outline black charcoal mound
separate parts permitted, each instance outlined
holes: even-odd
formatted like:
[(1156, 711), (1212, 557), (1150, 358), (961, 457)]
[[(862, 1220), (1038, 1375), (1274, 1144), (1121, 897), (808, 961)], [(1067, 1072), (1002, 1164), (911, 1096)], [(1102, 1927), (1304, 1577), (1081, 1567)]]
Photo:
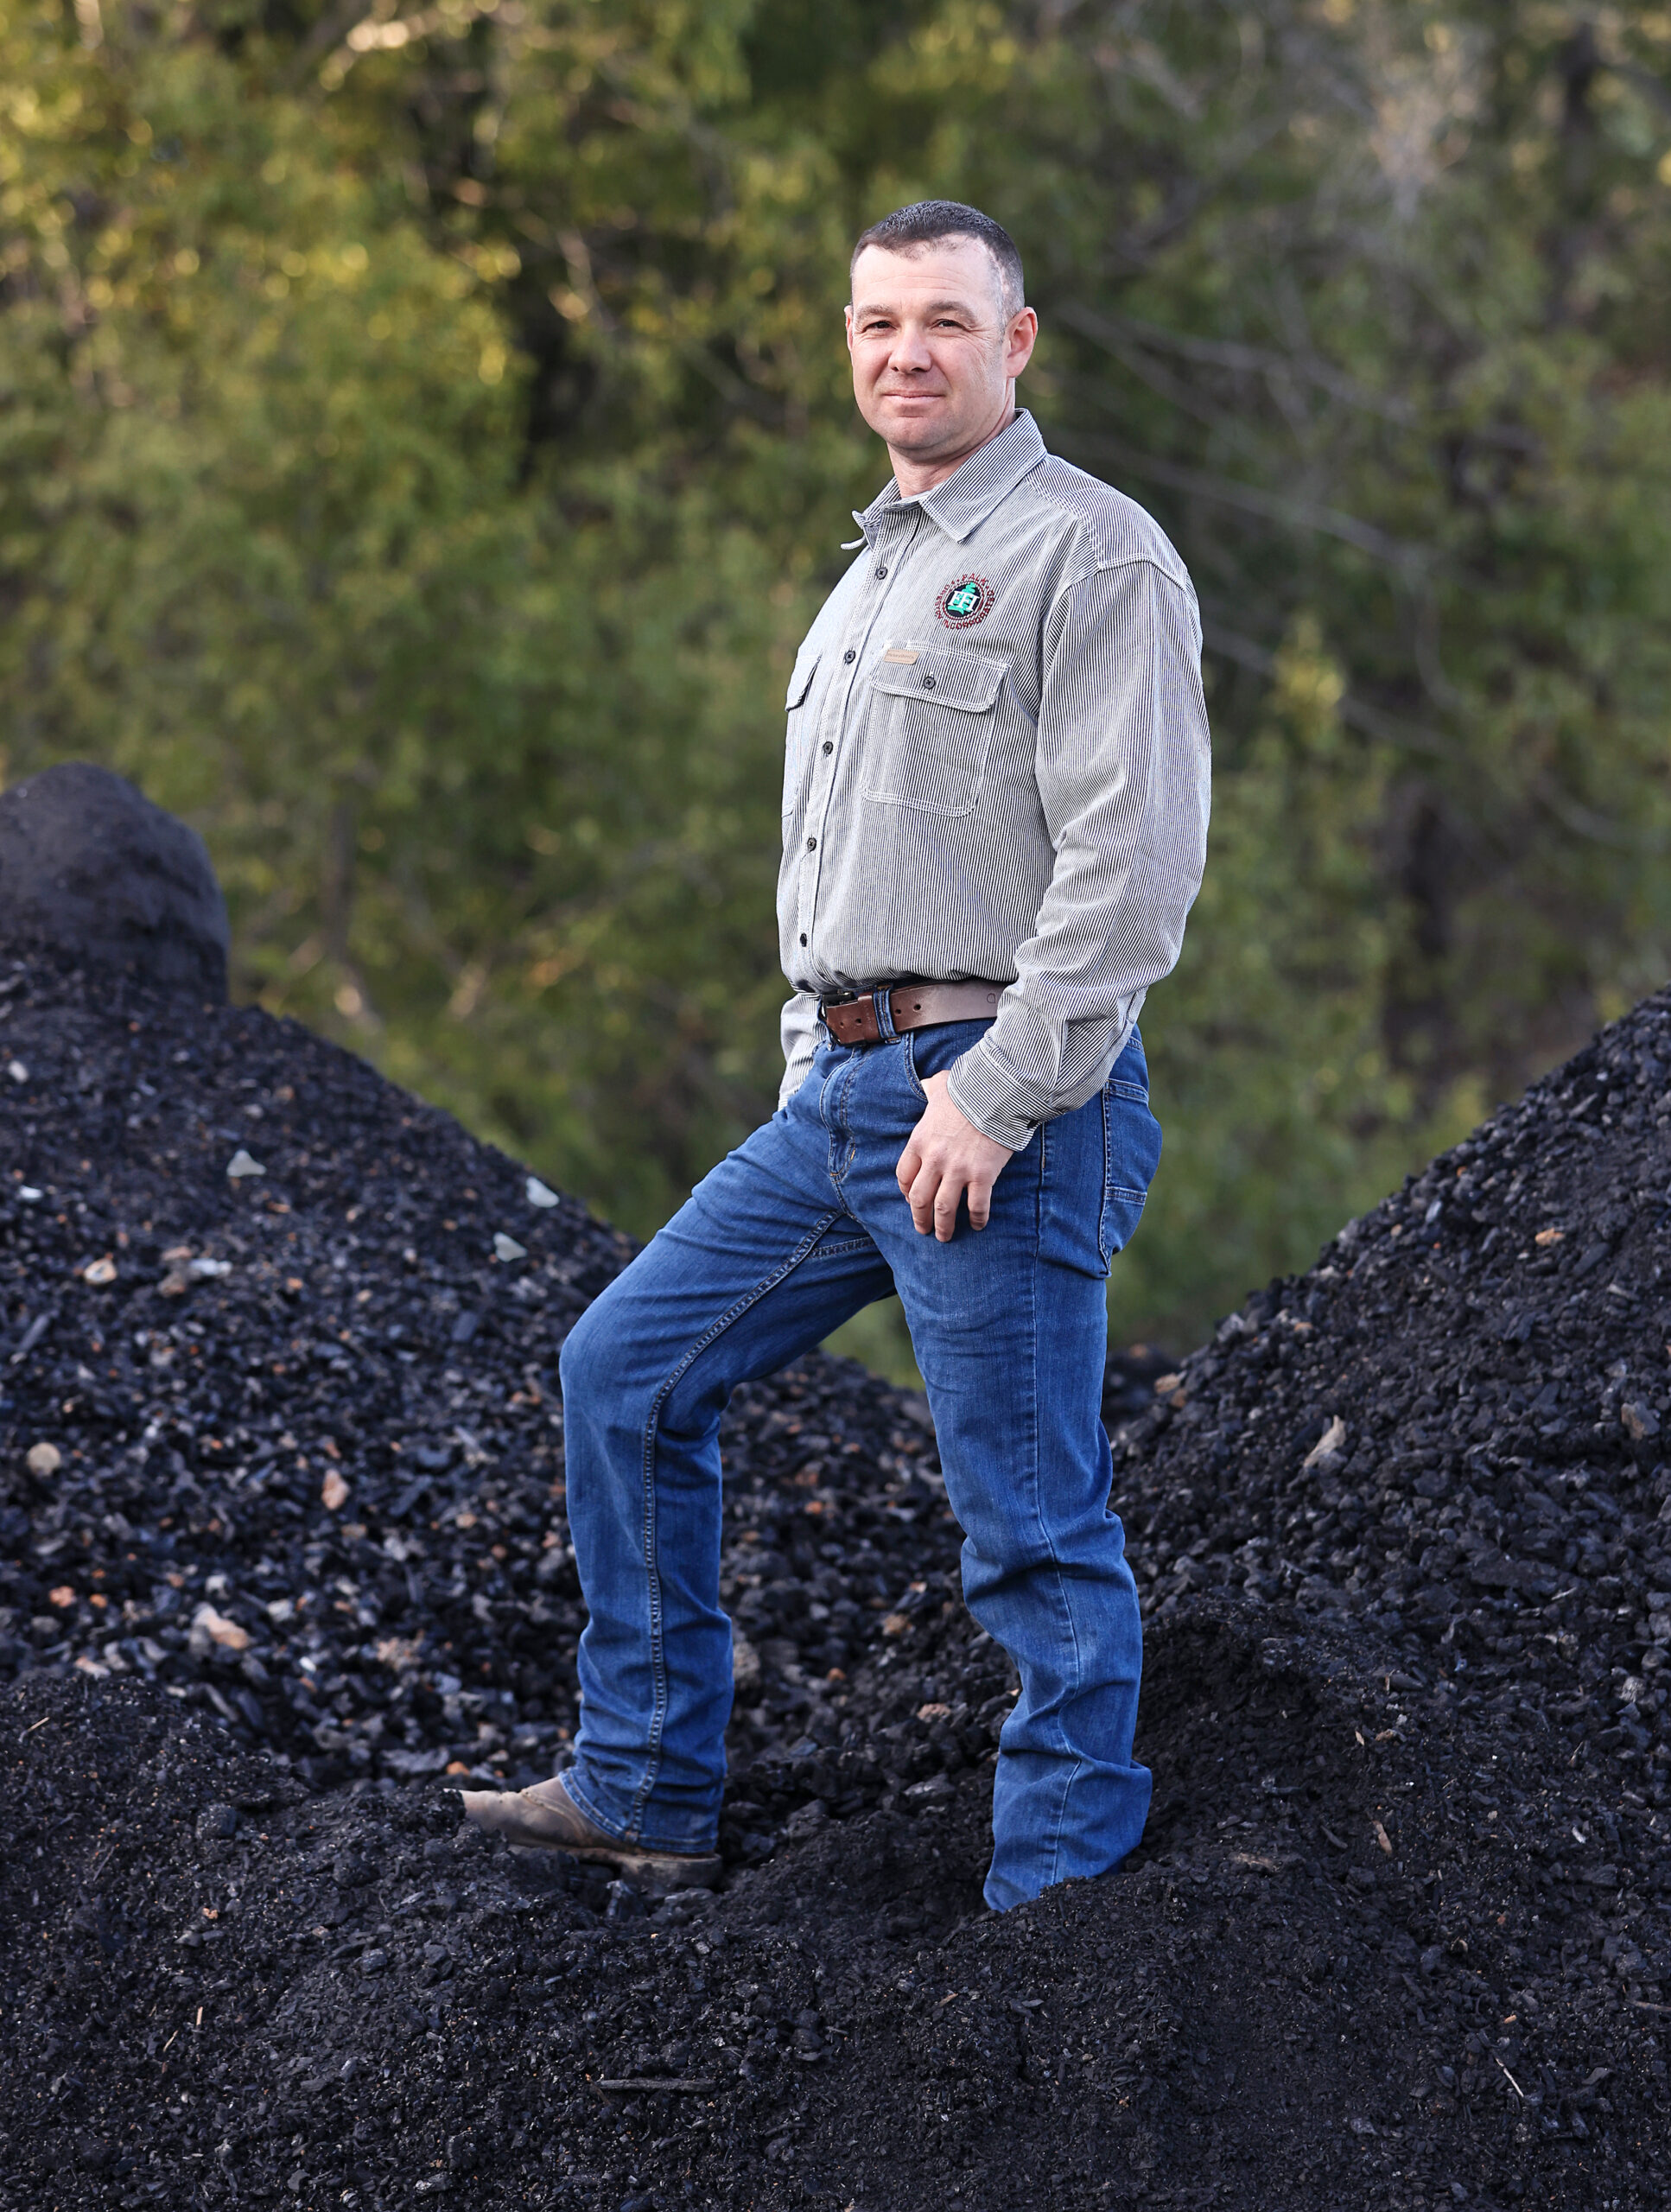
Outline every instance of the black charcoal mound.
[(6, 2201), (33, 2208), (257, 2203), (917, 2212), (1172, 2209), (1657, 2206), (1668, 2155), (1667, 1523), (1667, 1093), (1671, 1007), (1653, 1000), (1168, 1372), (1134, 1352), (1109, 1369), (1117, 1488), (1150, 1623), (1141, 1748), (1157, 1776), (1150, 1833), (1125, 1871), (995, 1918), (979, 1904), (994, 1744), (1014, 1687), (1004, 1658), (969, 1623), (924, 1404), (822, 1357), (739, 1395), (728, 1420), (724, 1589), (740, 1634), (721, 1891), (654, 1902), (570, 1860), (516, 1854), (461, 1830), (452, 1788), (550, 1773), (573, 1739), (579, 1595), (567, 1538), (556, 1357), (565, 1331), (632, 1248), (452, 1122), (297, 1027), (35, 963), (0, 963), (0, 2111)]
[(63, 963), (127, 973), (155, 985), (219, 1001), (226, 997), (229, 929), (226, 911), (206, 846), (195, 831), (150, 803), (129, 780), (102, 766), (73, 761), (48, 768), (0, 793), (0, 951), (41, 951)]

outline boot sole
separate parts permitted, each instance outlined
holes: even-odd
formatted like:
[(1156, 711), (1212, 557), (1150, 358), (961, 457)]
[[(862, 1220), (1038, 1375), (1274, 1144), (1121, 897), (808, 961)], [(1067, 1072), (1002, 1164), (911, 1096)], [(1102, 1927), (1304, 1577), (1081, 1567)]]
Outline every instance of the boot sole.
[(662, 1897), (685, 1889), (714, 1890), (720, 1885), (724, 1864), (718, 1855), (689, 1858), (628, 1853), (540, 1840), (524, 1843), (511, 1838), (511, 1848), (561, 1853), (578, 1859), (613, 1867), (621, 1877), (648, 1895)]

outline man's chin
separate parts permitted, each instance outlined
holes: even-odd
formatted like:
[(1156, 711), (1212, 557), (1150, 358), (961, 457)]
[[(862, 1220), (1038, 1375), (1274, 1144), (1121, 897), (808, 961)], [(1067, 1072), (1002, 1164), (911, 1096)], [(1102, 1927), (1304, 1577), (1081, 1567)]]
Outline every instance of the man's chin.
[(937, 453), (953, 448), (957, 442), (958, 427), (943, 412), (936, 410), (888, 410), (876, 426), (891, 448), (917, 457), (933, 458)]

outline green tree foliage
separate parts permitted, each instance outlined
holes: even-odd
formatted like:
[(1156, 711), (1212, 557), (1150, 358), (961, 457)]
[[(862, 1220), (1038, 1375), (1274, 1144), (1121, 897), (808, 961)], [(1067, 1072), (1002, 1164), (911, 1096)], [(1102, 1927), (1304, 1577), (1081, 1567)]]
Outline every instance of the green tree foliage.
[(839, 337), (847, 241), (864, 219), (923, 193), (977, 200), (1017, 233), (1046, 334), (1027, 393), (1058, 449), (1149, 504), (1179, 543), (1202, 592), (1217, 758), (1214, 851), (1179, 974), (1154, 995), (1145, 1025), (1169, 1147), (1147, 1225), (1115, 1274), (1116, 1321), (1183, 1337), (1264, 1274), (1289, 1266), (1433, 1143), (1663, 972), (1668, 937), (1671, 15), (1481, 0), (1110, 0), (1052, 8), (934, 0), (445, 0), (0, 3), (0, 739), (10, 777), (66, 755), (108, 759), (205, 829), (233, 901), (240, 987), (349, 1039), (644, 1230), (771, 1103), (779, 998), (771, 912), (783, 673), (882, 465), (853, 416)]

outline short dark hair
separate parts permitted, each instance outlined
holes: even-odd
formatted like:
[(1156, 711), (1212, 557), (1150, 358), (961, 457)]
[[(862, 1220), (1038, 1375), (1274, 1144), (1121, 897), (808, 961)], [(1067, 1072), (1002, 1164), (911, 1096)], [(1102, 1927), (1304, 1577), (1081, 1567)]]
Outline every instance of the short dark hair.
[(893, 213), (862, 231), (853, 249), (849, 271), (864, 249), (873, 245), (899, 254), (953, 238), (970, 238), (984, 246), (995, 264), (1006, 315), (1018, 314), (1025, 304), (1025, 284), (1021, 255), (1009, 233), (994, 219), (970, 205), (942, 200), (931, 200), (911, 204)]

